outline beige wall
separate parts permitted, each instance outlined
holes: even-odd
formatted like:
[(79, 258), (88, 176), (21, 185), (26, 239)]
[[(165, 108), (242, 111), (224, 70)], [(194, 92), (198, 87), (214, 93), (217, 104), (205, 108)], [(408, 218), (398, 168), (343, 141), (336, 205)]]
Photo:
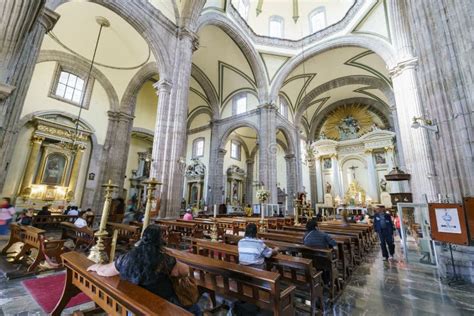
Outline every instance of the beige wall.
[(155, 88), (152, 85), (152, 81), (147, 81), (142, 87), (139, 92), (137, 98), (136, 107), (134, 115), (135, 115), (133, 126), (147, 129), (153, 131), (155, 127), (156, 117), (157, 111), (158, 99)]

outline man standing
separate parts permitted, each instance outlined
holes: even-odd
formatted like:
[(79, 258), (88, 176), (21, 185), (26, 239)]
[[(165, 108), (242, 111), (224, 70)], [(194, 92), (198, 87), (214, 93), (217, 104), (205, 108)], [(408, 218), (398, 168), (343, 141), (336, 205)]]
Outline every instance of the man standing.
[[(384, 261), (388, 261), (390, 253), (390, 258), (393, 259), (395, 249), (393, 235), (393, 223), (390, 215), (385, 213), (383, 208), (377, 208), (376, 211), (377, 212), (374, 216), (374, 229), (378, 234), (380, 240), (380, 244), (382, 252), (384, 259)], [(386, 250), (388, 245), (388, 251)]]

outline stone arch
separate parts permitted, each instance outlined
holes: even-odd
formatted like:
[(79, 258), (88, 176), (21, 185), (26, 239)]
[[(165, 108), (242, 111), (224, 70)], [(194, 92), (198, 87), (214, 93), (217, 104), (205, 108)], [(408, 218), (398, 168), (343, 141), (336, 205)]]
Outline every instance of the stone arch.
[[(166, 48), (174, 46), (169, 44), (169, 39), (165, 39), (159, 36), (165, 34), (169, 36), (175, 37), (176, 25), (169, 20), (156, 8), (152, 4), (147, 1), (143, 2), (125, 1), (90, 0), (90, 2), (100, 5), (110, 10), (118, 15), (128, 23), (140, 34), (150, 47), (160, 70), (161, 78), (168, 79), (172, 73), (171, 52)], [(49, 0), (46, 6), (55, 11), (61, 5), (70, 2), (74, 2), (71, 0)], [(149, 19), (144, 19), (143, 16), (150, 16), (155, 19), (157, 23), (153, 23), (152, 27), (150, 26)]]
[(396, 53), (392, 45), (380, 39), (363, 35), (357, 35), (352, 34), (339, 37), (320, 43), (309, 48), (288, 60), (282, 68), (278, 72), (273, 79), (269, 94), (270, 101), (275, 101), (282, 86), (284, 81), (293, 70), (305, 61), (319, 54), (336, 48), (345, 47), (361, 47), (371, 50), (381, 57), (389, 68), (395, 67), (396, 61)]
[(205, 93), (209, 101), (212, 113), (211, 116), (212, 119), (216, 119), (220, 118), (219, 99), (216, 91), (214, 86), (210, 80), (207, 76), (199, 67), (192, 63), (191, 75), (198, 83), (201, 87)]
[(156, 62), (149, 62), (137, 71), (130, 81), (122, 97), (119, 110), (130, 115), (134, 115), (136, 104), (137, 95), (145, 82), (154, 76), (159, 75), (159, 74)]
[(220, 149), (224, 149), (225, 147), (226, 142), (229, 137), (230, 134), (235, 130), (241, 127), (248, 127), (253, 129), (256, 133), (257, 137), (257, 142), (259, 138), (260, 139), (259, 129), (254, 123), (247, 120), (244, 120), (240, 121), (232, 122), (230, 125), (221, 127), (223, 131), (220, 139), (218, 148)]
[(197, 116), (201, 114), (205, 114), (209, 115), (209, 116), (212, 121), (213, 116), (213, 113), (211, 109), (207, 106), (203, 105), (204, 106), (199, 106), (192, 111), (188, 114), (187, 123), (187, 128), (189, 131), (192, 122)]
[(287, 127), (281, 124), (280, 124), (276, 126), (276, 132), (281, 131), (284, 136), (286, 139), (288, 145), (286, 154), (295, 154), (297, 153), (296, 144), (296, 140), (293, 135), (294, 135)]
[(371, 76), (363, 75), (354, 75), (348, 76), (340, 77), (324, 83), (319, 86), (314, 88), (306, 94), (306, 96), (302, 99), (301, 104), (297, 110), (295, 117), (295, 122), (299, 122), (303, 114), (307, 109), (311, 101), (315, 99), (320, 95), (330, 90), (338, 88), (343, 86), (357, 84), (363, 84), (382, 91), (389, 101), (389, 104), (394, 104), (394, 95), (392, 90), (390, 86), (384, 81), (382, 79)]
[[(66, 65), (73, 69), (77, 69), (78, 72), (85, 73), (89, 72), (90, 64), (87, 60), (83, 59), (71, 54), (55, 50), (42, 50), (38, 57), (37, 63), (47, 62), (51, 61), (55, 61), (62, 65)], [(106, 76), (99, 70), (95, 66), (92, 69), (91, 75), (99, 82), (106, 92), (109, 100), (111, 110), (114, 111), (118, 110), (119, 106), (118, 96), (113, 86)]]
[(197, 32), (205, 26), (208, 25), (213, 25), (218, 27), (222, 30), (240, 47), (252, 70), (257, 85), (259, 102), (264, 103), (268, 102), (268, 88), (269, 84), (266, 75), (264, 64), (254, 46), (248, 38), (242, 34), (237, 25), (221, 14), (213, 12), (202, 14), (198, 21)]
[(330, 112), (339, 106), (346, 104), (357, 103), (368, 105), (370, 110), (377, 114), (387, 126), (391, 127), (395, 126), (389, 109), (385, 105), (374, 99), (366, 98), (360, 97), (362, 98), (352, 98), (340, 100), (329, 105), (318, 114), (312, 122), (311, 120), (310, 127), (311, 129), (307, 139), (315, 139), (316, 135), (318, 134), (327, 115)]
[(339, 163), (340, 163), (340, 167), (342, 168), (345, 163), (349, 160), (357, 160), (361, 162), (363, 164), (364, 168), (367, 168), (367, 161), (364, 159), (359, 155), (354, 154), (350, 154), (350, 155), (345, 156), (341, 159)]

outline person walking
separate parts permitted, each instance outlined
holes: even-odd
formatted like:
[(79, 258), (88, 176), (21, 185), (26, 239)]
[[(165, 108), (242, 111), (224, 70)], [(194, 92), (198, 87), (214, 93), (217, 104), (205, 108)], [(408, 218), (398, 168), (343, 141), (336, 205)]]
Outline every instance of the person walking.
[(11, 199), (7, 197), (3, 197), (0, 203), (0, 235), (8, 235), (9, 230), (9, 226), (12, 220), (13, 216), (16, 212), (14, 207), (11, 204)]
[(377, 233), (380, 240), (380, 244), (384, 261), (388, 261), (390, 254), (390, 259), (393, 259), (395, 248), (393, 234), (393, 223), (390, 214), (386, 214), (383, 208), (377, 208), (377, 212), (374, 216), (374, 229)]
[(395, 213), (394, 220), (394, 225), (396, 229), (398, 232), (400, 239), (402, 239), (401, 228), (400, 218), (397, 213), (396, 215)]

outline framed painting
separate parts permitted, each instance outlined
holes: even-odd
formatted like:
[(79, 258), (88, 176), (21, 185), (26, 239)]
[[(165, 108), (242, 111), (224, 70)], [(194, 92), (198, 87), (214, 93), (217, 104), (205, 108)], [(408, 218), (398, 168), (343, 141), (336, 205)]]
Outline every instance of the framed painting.
[(43, 167), (43, 171), (40, 183), (48, 185), (62, 185), (64, 181), (64, 177), (68, 161), (66, 156), (61, 153), (52, 153), (47, 156)]

